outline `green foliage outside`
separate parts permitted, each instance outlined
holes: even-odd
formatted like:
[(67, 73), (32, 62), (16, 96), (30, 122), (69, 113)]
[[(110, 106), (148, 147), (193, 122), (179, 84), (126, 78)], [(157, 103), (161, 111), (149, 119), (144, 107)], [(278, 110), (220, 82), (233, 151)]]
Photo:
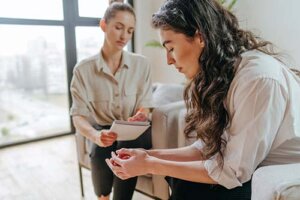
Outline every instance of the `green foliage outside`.
[(4, 136), (8, 136), (10, 133), (10, 129), (6, 128), (8, 127), (4, 127), (2, 128), (1, 129), (1, 134)]
[(228, 10), (232, 10), (232, 9), (236, 3), (238, 1), (236, 0), (231, 0), (228, 4), (227, 0), (220, 0), (218, 1), (222, 4), (226, 4), (228, 6), (226, 6)]
[(12, 121), (16, 119), (16, 116), (12, 114), (8, 114), (10, 115), (7, 115), (7, 119), (8, 121)]
[[(7, 127), (2, 127), (0, 130), (0, 137), (1, 135), (4, 136), (8, 136), (11, 132), (9, 128)], [(9, 122), (16, 120), (16, 116), (15, 115), (10, 113), (11, 114), (7, 114), (6, 117), (6, 121)]]

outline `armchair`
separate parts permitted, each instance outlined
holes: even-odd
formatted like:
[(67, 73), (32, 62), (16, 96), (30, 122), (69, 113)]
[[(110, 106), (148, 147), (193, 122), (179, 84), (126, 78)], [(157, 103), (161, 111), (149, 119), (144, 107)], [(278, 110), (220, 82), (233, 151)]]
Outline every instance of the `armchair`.
[[(178, 132), (178, 130), (183, 130), (184, 112), (185, 112), (183, 99), (182, 95), (184, 86), (173, 84), (155, 84), (153, 88), (153, 97), (154, 107), (152, 114), (152, 148), (173, 148), (185, 145), (183, 134)], [(169, 198), (169, 188), (163, 176), (151, 175), (145, 175), (143, 176), (139, 176), (137, 181), (136, 190), (154, 199), (160, 199), (164, 200)], [(76, 132), (75, 136), (78, 159), (80, 181), (82, 198), (84, 194), (82, 171), (82, 168), (90, 169), (89, 144), (85, 138), (80, 134)]]

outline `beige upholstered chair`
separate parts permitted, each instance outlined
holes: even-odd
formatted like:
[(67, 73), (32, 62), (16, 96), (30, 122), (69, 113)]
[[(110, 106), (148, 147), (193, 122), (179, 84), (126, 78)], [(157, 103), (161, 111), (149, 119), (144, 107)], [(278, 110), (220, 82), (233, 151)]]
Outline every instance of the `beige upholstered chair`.
[[(179, 134), (178, 130), (184, 130), (183, 129), (183, 116), (185, 111), (184, 107), (184, 103), (182, 100), (183, 86), (171, 84), (161, 85), (161, 84), (157, 86), (155, 91), (153, 95), (154, 99), (154, 103), (156, 107), (153, 111), (152, 116), (152, 148), (173, 148), (185, 145), (185, 141), (183, 136), (182, 131)], [(159, 176), (146, 175), (144, 176), (140, 176), (137, 183), (136, 190), (147, 195), (156, 199), (168, 199), (169, 195), (169, 191), (167, 183), (164, 178), (165, 177)], [(89, 149), (86, 139), (78, 133), (75, 134), (78, 157), (79, 170), (82, 196), (84, 196), (84, 191), (82, 177), (82, 167), (90, 170)]]
[(296, 163), (294, 164), (278, 165), (259, 167), (255, 172), (252, 179), (252, 200), (300, 200), (300, 163)]
[[(86, 139), (81, 135), (77, 133), (76, 133), (75, 137), (76, 139), (77, 151), (78, 155), (79, 173), (80, 177), (81, 191), (82, 197), (84, 197), (84, 192), (82, 172), (82, 167), (87, 168), (85, 169), (90, 169), (90, 163), (89, 152), (87, 146)], [(152, 176), (148, 175), (150, 176), (143, 176), (139, 177), (136, 189), (138, 191), (156, 199), (163, 199), (167, 197), (169, 193), (163, 194), (155, 194), (154, 191), (154, 184), (152, 181)], [(154, 196), (157, 195), (158, 197)]]

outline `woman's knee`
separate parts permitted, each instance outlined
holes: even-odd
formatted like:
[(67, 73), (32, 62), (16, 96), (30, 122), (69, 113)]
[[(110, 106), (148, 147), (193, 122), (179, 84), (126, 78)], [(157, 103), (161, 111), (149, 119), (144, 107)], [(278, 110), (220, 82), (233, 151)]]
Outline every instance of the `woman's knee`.
[(90, 152), (89, 156), (91, 160), (91, 162), (94, 162), (105, 161), (106, 158), (110, 158), (111, 156), (111, 152), (116, 150), (116, 146), (114, 143), (112, 146), (106, 147), (101, 147), (95, 144), (93, 144), (91, 150), (91, 154)]

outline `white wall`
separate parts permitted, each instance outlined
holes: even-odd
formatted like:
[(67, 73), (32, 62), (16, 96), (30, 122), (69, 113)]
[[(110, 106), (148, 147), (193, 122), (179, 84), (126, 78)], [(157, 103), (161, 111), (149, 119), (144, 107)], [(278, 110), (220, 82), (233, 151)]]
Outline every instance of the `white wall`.
[(153, 78), (153, 82), (170, 83), (181, 83), (185, 81), (185, 76), (177, 71), (174, 66), (168, 66), (166, 60), (166, 55), (164, 49), (149, 47), (145, 47), (146, 43), (154, 39), (159, 41), (159, 37), (158, 32), (151, 27), (151, 20), (152, 14), (156, 12), (164, 1), (165, 0), (135, 0), (134, 5), (137, 17), (137, 25), (136, 23), (137, 28), (135, 32), (135, 51), (148, 57), (151, 62), (152, 66)]
[(292, 66), (296, 66), (299, 70), (300, 68), (300, 14), (299, 10), (300, 6), (300, 0), (239, 0), (234, 8), (234, 12), (238, 17), (241, 27), (248, 29), (267, 40), (270, 41), (278, 47), (281, 52), (287, 54), (285, 61)]
[[(293, 66), (297, 66), (300, 70), (300, 15), (298, 10), (300, 7), (300, 0), (238, 0), (238, 1), (234, 8), (234, 12), (237, 16), (240, 22), (241, 27), (252, 31), (261, 37), (274, 43), (280, 50), (288, 55), (286, 59)], [(159, 40), (157, 31), (153, 30), (150, 24), (152, 14), (157, 11), (164, 0), (135, 0), (134, 2), (136, 13), (138, 17), (137, 22), (137, 29), (135, 33), (135, 46), (136, 52), (144, 55), (150, 59), (153, 69), (153, 80), (158, 82), (171, 83), (175, 82), (178, 83), (184, 82), (185, 79), (183, 75), (177, 72), (175, 68), (166, 64), (166, 60), (165, 51), (161, 49), (145, 47), (145, 44), (149, 41), (155, 39)]]

